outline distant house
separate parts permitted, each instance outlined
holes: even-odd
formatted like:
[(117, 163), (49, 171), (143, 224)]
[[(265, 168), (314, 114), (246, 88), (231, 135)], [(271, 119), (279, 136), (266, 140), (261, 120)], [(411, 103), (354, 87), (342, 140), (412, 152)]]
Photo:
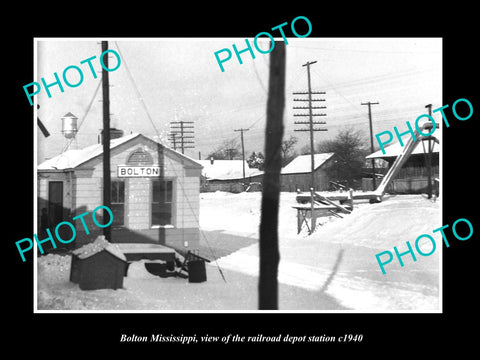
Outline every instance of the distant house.
[[(254, 178), (258, 178), (263, 173), (257, 169), (249, 167), (248, 163), (241, 160), (219, 160), (211, 159), (209, 160), (196, 160), (201, 166), (202, 164), (201, 192), (208, 192), (223, 191), (237, 193), (244, 191), (246, 185), (251, 183)], [(245, 185), (244, 187), (243, 168), (245, 168)]]
[[(299, 189), (302, 191), (308, 191), (311, 186), (311, 155), (302, 155), (297, 157), (284, 167), (281, 171), (281, 191), (293, 192)], [(329, 168), (336, 161), (336, 155), (333, 153), (323, 153), (321, 154), (314, 154), (314, 189), (318, 191), (324, 191), (330, 189), (329, 176), (325, 170)]]
[[(428, 152), (428, 141), (420, 141), (406, 162), (402, 167), (398, 174), (390, 183), (386, 188), (386, 192), (393, 193), (422, 193), (426, 192), (428, 181), (426, 161), (426, 156)], [(383, 159), (388, 162), (390, 168), (395, 160), (402, 152), (404, 149), (398, 142), (389, 146), (385, 147), (385, 154), (380, 150), (367, 156), (366, 159)], [(431, 159), (432, 169), (432, 178), (439, 178), (439, 157), (440, 145), (433, 142), (432, 161)], [(438, 186), (438, 182), (433, 180), (434, 188)], [(378, 187), (379, 182), (376, 183)]]

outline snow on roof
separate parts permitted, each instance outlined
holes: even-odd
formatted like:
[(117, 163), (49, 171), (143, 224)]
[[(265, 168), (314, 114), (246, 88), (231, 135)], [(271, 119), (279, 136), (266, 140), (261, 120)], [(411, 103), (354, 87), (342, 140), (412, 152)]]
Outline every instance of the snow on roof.
[[(399, 156), (405, 148), (404, 146), (401, 146), (399, 142), (393, 144), (385, 147), (384, 149), (386, 153), (384, 155), (381, 149), (367, 156), (366, 155), (366, 159), (378, 158), (395, 157)], [(428, 142), (425, 142), (423, 146), (420, 142), (415, 148), (411, 154), (422, 154), (425, 152), (428, 152)], [(434, 153), (439, 153), (440, 145), (435, 142), (434, 141), (433, 150)], [(423, 141), (418, 141), (421, 142)], [(424, 150), (425, 147), (425, 151)]]
[[(243, 179), (243, 160), (214, 160), (214, 163), (212, 165), (210, 160), (196, 160), (199, 164), (203, 166), (202, 175), (203, 176), (210, 180), (226, 180)], [(245, 160), (245, 176), (248, 177), (261, 174), (264, 173), (255, 168), (250, 168), (247, 162)]]
[(126, 261), (126, 258), (122, 251), (115, 245), (107, 241), (103, 235), (101, 235), (96, 238), (94, 242), (85, 245), (79, 248), (72, 251), (73, 254), (77, 256), (81, 259), (84, 259), (96, 254), (104, 250), (110, 253), (120, 259)]
[[(37, 170), (60, 170), (74, 168), (97, 156), (101, 155), (103, 152), (103, 144), (95, 144), (79, 150), (69, 150), (52, 158), (45, 161), (38, 165)], [(110, 150), (125, 143), (139, 136), (142, 136), (156, 143), (159, 142), (139, 133), (134, 133), (118, 138), (110, 140)], [(195, 163), (199, 163), (197, 161), (172, 149), (166, 147), (166, 148), (182, 157), (187, 159)]]
[[(282, 169), (281, 174), (309, 173), (311, 172), (311, 155), (309, 154), (307, 155), (301, 155), (297, 157), (288, 164)], [(315, 171), (321, 166), (335, 154), (333, 153), (324, 153), (320, 154), (314, 154), (314, 159)]]
[[(74, 150), (70, 150), (49, 159), (38, 165), (37, 170), (61, 169), (73, 168), (103, 153), (103, 144), (95, 144), (82, 149)], [(126, 136), (110, 140), (110, 150), (140, 135), (137, 132)]]

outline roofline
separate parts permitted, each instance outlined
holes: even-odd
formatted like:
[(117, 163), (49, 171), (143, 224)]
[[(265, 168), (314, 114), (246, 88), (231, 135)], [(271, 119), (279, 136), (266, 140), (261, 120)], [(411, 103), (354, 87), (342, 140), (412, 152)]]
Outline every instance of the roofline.
[[(172, 149), (164, 145), (159, 142), (148, 137), (140, 133), (138, 133), (130, 139), (126, 141), (122, 142), (110, 147), (110, 150), (115, 149), (118, 147), (128, 143), (140, 137), (142, 137), (157, 144), (161, 146), (175, 156), (177, 156), (189, 162), (191, 166), (188, 166), (188, 168), (192, 169), (203, 169), (203, 166), (191, 158)], [(48, 172), (56, 172), (73, 171), (84, 164), (97, 158), (103, 156), (103, 148), (100, 154), (94, 156), (78, 164), (74, 167), (72, 167), (65, 169), (39, 169), (37, 164), (37, 171)]]
[(63, 173), (72, 172), (76, 170), (74, 168), (58, 169), (38, 169), (37, 167), (37, 174), (38, 172), (55, 173)]
[(123, 144), (125, 144), (140, 136), (157, 144), (161, 146), (167, 151), (168, 151), (175, 156), (177, 156), (184, 159), (188, 161), (192, 166), (187, 168), (194, 169), (203, 169), (203, 166), (190, 157), (178, 152), (163, 144), (144, 135), (139, 133), (137, 136), (129, 140), (124, 143)]
[[(330, 156), (323, 162), (319, 165), (315, 167), (314, 171), (316, 171), (329, 161), (333, 156), (335, 156), (337, 155), (333, 152), (329, 152), (331, 153), (320, 153), (323, 154), (330, 154)], [(301, 171), (284, 173), (282, 172), (285, 167), (281, 169), (280, 175), (284, 175), (301, 174), (306, 174), (311, 173), (311, 170), (307, 171)], [(294, 160), (302, 156), (312, 156), (309, 154), (305, 154), (307, 155), (301, 155), (297, 156)], [(321, 155), (319, 154), (313, 154), (316, 155)]]
[[(382, 158), (380, 159), (391, 158), (395, 158), (399, 156), (403, 151), (403, 147), (402, 146), (402, 151), (398, 154), (391, 155), (382, 153), (381, 149), (376, 151), (375, 152), (370, 154), (365, 157), (367, 159), (375, 159)], [(420, 153), (415, 153), (413, 152), (409, 155), (412, 156), (422, 155), (426, 154), (424, 152)], [(439, 149), (435, 150), (437, 151), (432, 151), (432, 154), (436, 154), (435, 153), (439, 154)], [(384, 149), (388, 151), (388, 147)]]
[[(100, 153), (100, 154), (94, 156), (76, 165), (74, 168), (77, 168), (88, 162), (101, 156), (103, 156), (103, 147), (102, 150)], [(113, 146), (114, 147), (110, 146), (110, 150), (114, 149), (135, 139), (142, 134), (139, 133), (130, 139), (126, 141)], [(116, 140), (115, 138), (114, 140)]]

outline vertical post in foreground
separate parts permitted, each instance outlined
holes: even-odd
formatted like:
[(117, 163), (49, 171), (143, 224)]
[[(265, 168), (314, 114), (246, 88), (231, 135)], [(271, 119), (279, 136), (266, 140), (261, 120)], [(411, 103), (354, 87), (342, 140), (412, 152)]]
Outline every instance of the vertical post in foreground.
[(263, 187), (261, 207), (260, 238), (259, 302), (259, 310), (278, 310), (278, 288), (277, 275), (280, 258), (278, 242), (278, 214), (280, 190), (281, 152), (281, 145), (283, 134), (283, 123), (285, 76), (285, 44), (281, 42), (275, 42), (275, 46), (270, 56), (269, 82), (266, 121), (265, 144), (265, 171), (263, 181)]

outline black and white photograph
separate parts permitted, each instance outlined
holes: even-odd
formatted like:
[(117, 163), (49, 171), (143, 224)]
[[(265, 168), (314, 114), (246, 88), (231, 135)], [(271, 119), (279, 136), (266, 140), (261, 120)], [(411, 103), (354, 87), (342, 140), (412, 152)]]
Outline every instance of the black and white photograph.
[[(36, 104), (38, 121), (49, 131), (49, 137), (37, 127), (37, 236), (42, 242), (36, 251), (36, 311), (257, 311), (261, 255), (259, 243), (263, 192), (269, 165), (265, 156), (266, 103), (269, 96), (271, 58), (283, 39), (270, 40), (266, 35), (257, 38), (177, 39), (36, 39), (37, 78), (41, 78)], [(284, 41), (284, 110), (274, 126), (285, 129), (276, 155), (281, 157), (278, 179), (278, 275), (278, 311), (361, 312), (437, 312), (442, 310), (441, 277), (441, 234), (432, 231), (441, 227), (441, 159), (443, 119), (436, 109), (442, 106), (442, 39), (436, 38), (302, 38), (293, 36)], [(105, 132), (109, 132), (109, 156), (105, 156)], [(105, 161), (109, 168), (109, 185), (104, 182)]]
[(278, 4), (233, 4), (181, 4), (181, 9), (160, 4), (107, 4), (99, 4), (53, 9), (53, 5), (28, 6), (4, 24), (4, 110), (3, 133), (4, 257), (2, 291), (7, 313), (5, 343), (14, 350), (35, 349), (37, 356), (64, 357), (73, 353), (126, 358), (144, 356), (230, 357), (239, 354), (276, 356), (282, 354), (346, 357), (347, 352), (357, 356), (431, 356), (448, 349), (466, 351), (475, 345), (476, 282), (478, 245), (477, 176), (478, 100), (474, 9), (464, 4), (422, 6), (407, 4), (344, 3)]

